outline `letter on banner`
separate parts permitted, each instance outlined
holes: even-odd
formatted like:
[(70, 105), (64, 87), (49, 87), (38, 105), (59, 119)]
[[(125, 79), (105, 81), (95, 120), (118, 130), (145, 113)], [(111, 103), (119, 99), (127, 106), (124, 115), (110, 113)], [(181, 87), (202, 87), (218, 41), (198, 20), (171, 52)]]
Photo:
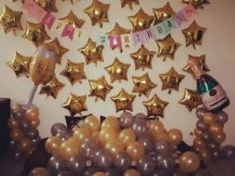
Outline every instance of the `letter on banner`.
[(174, 20), (173, 17), (171, 17), (167, 19), (162, 22), (162, 25), (164, 29), (166, 34), (168, 34), (173, 30), (171, 29), (176, 28), (176, 25)]
[(193, 15), (194, 13), (195, 15), (196, 11), (193, 5), (191, 4), (189, 4), (183, 9), (188, 19), (189, 20)]
[(118, 35), (113, 36), (115, 35), (110, 35), (109, 38), (109, 45), (112, 50), (116, 48), (119, 48), (122, 53), (122, 48), (121, 37), (122, 36)]
[(43, 18), (41, 23), (45, 25), (46, 25), (50, 30), (55, 21), (55, 17), (49, 13), (47, 13)]
[(129, 48), (131, 45), (131, 35), (129, 34), (125, 34), (121, 35), (121, 42), (124, 47)]
[(73, 40), (75, 29), (76, 28), (72, 26), (74, 25), (66, 25), (63, 30), (62, 33), (62, 37), (69, 37), (71, 41), (72, 40)]
[(179, 27), (181, 26), (182, 22), (187, 22), (188, 20), (186, 14), (184, 10), (182, 10), (179, 12), (173, 17), (176, 22), (177, 23)]
[(144, 37), (144, 42), (148, 42), (149, 40), (154, 38), (154, 34), (151, 28), (150, 28), (148, 29), (147, 29), (143, 31), (143, 37), (144, 35), (143, 39)]
[(145, 33), (142, 31), (138, 32), (136, 32), (132, 33), (133, 41), (134, 46), (136, 46), (137, 43), (145, 43)]

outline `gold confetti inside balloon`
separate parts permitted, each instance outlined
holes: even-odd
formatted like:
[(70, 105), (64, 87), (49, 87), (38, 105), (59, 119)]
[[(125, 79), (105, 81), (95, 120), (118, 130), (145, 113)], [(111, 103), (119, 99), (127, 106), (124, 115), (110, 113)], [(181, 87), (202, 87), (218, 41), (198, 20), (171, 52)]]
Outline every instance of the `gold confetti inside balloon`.
[(114, 62), (110, 65), (106, 67), (105, 68), (108, 73), (110, 76), (111, 77), (111, 81), (112, 83), (117, 80), (118, 81), (120, 82), (122, 80), (127, 80), (127, 73), (128, 69), (130, 66), (130, 64), (126, 64), (121, 62), (118, 58), (115, 58)]
[(32, 59), (32, 57), (28, 57), (24, 56), (17, 52), (16, 53), (12, 60), (6, 64), (15, 72), (15, 73), (17, 77), (19, 77), (23, 75), (26, 75), (24, 76), (29, 77), (29, 71), (30, 63)]
[(45, 41), (50, 39), (50, 38), (45, 30), (45, 28), (43, 24), (39, 23), (38, 24), (27, 22), (27, 27), (25, 32), (23, 36), (24, 37), (33, 42), (35, 46), (39, 46), (39, 45), (44, 43)]
[(152, 82), (149, 77), (148, 73), (147, 73), (143, 74), (143, 75), (139, 77), (133, 76), (132, 78), (134, 85), (134, 87), (132, 91), (134, 93), (138, 93), (139, 95), (143, 95), (148, 96), (152, 89), (156, 87), (157, 85)]
[(172, 90), (176, 90), (177, 91), (179, 90), (179, 86), (180, 82), (184, 79), (185, 76), (177, 73), (173, 67), (171, 67), (171, 69), (167, 72), (159, 75), (160, 78), (162, 82), (162, 90), (168, 89), (169, 91), (170, 94)]
[(84, 22), (84, 20), (80, 19), (71, 11), (70, 11), (67, 16), (64, 17), (59, 19), (60, 20), (65, 24), (67, 25), (71, 25), (75, 28), (81, 28), (83, 26)]
[(183, 0), (183, 3), (187, 4), (191, 4), (195, 7), (193, 8), (202, 8), (205, 6), (203, 5), (209, 4), (209, 1), (207, 0)]
[(67, 63), (64, 70), (61, 72), (61, 76), (62, 75), (68, 79), (71, 84), (72, 85), (73, 85), (78, 82), (81, 83), (82, 80), (87, 78), (86, 77), (84, 70), (84, 63), (76, 63), (69, 60), (67, 60)]
[(143, 44), (142, 44), (140, 48), (134, 53), (130, 54), (130, 55), (134, 61), (135, 65), (135, 70), (141, 69), (144, 70), (146, 68), (150, 68), (151, 70), (152, 66), (152, 58), (154, 57), (155, 53), (154, 51), (149, 51), (148, 48), (147, 50)]
[(97, 101), (98, 97), (99, 98), (105, 101), (107, 94), (111, 91), (113, 87), (110, 85), (109, 85), (104, 76), (100, 77), (99, 79), (95, 80), (89, 80), (90, 90), (90, 96), (95, 96)]
[(56, 0), (34, 0), (40, 7), (49, 12), (58, 12), (58, 10), (56, 6)]
[(159, 8), (154, 8), (153, 11), (155, 16), (154, 25), (158, 24), (158, 23), (162, 22), (166, 19), (171, 17), (176, 14), (175, 13), (175, 12), (172, 8), (169, 2), (167, 2), (163, 7)]
[(168, 102), (161, 100), (155, 93), (154, 96), (150, 99), (142, 103), (146, 107), (148, 116), (157, 116), (164, 117), (164, 110), (165, 108), (168, 104)]
[(55, 99), (56, 99), (59, 92), (65, 85), (66, 84), (61, 83), (54, 75), (48, 82), (42, 85), (40, 92), (40, 94), (46, 94), (47, 96), (51, 96)]
[(102, 26), (103, 28), (103, 23), (108, 23), (109, 21), (108, 12), (110, 5), (111, 4), (106, 4), (101, 2), (97, 0), (93, 0), (92, 4), (83, 11), (90, 17), (92, 24), (93, 27), (94, 25), (99, 24), (101, 28)]
[(167, 57), (168, 58), (169, 58), (173, 60), (174, 60), (175, 53), (177, 49), (182, 45), (178, 43), (172, 38), (171, 34), (170, 34), (168, 35), (163, 39), (160, 39), (156, 41), (156, 42), (158, 46), (158, 52), (157, 56), (159, 57), (163, 57), (163, 61), (165, 61)]
[(138, 5), (139, 5), (139, 0), (121, 0), (121, 6), (122, 8), (128, 5), (130, 9), (133, 9), (133, 4)]
[(133, 32), (137, 32), (148, 28), (150, 27), (154, 19), (154, 17), (144, 12), (143, 8), (140, 8), (138, 12), (133, 16), (128, 17), (130, 21), (132, 24), (133, 28)]
[(126, 111), (124, 110), (128, 110), (132, 111), (132, 104), (136, 96), (128, 93), (122, 88), (120, 92), (115, 96), (114, 96), (110, 98), (114, 101), (116, 108), (116, 112), (123, 110)]
[(87, 96), (78, 96), (74, 94), (71, 93), (66, 101), (62, 106), (62, 107), (66, 109), (70, 112), (71, 116), (73, 116), (78, 113), (81, 113), (83, 111), (87, 111), (86, 100)]
[(79, 49), (80, 52), (85, 56), (86, 64), (95, 63), (97, 66), (97, 63), (98, 61), (103, 62), (103, 56), (102, 52), (104, 47), (102, 46), (104, 45), (98, 45), (97, 47), (96, 43), (89, 38), (86, 44), (83, 48)]
[(200, 96), (197, 91), (192, 90), (188, 89), (185, 89), (184, 92), (184, 94), (182, 98), (179, 102), (179, 103), (183, 105), (190, 111), (192, 111), (192, 109), (196, 108), (201, 104), (202, 104)]
[(197, 44), (198, 45), (202, 45), (202, 41), (204, 34), (207, 29), (198, 25), (196, 21), (192, 21), (194, 22), (187, 28), (183, 30), (182, 31), (186, 39), (186, 47), (190, 46), (191, 44), (195, 50)]
[(5, 6), (1, 14), (0, 15), (0, 24), (1, 24), (3, 28), (5, 33), (7, 33), (11, 31), (15, 34), (17, 30), (22, 30), (21, 19), (21, 15), (22, 17), (23, 12), (19, 11), (14, 11), (7, 6), (5, 4)]

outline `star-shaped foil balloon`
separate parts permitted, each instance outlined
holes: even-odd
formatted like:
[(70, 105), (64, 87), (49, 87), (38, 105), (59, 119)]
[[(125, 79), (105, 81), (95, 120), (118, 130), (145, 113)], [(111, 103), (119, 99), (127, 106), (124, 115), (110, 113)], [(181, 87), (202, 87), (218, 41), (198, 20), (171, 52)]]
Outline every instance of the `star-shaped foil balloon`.
[(139, 5), (139, 0), (121, 0), (121, 6), (122, 8), (128, 5), (131, 10), (133, 9), (133, 4), (138, 5)]
[(16, 53), (12, 60), (6, 64), (15, 72), (15, 73), (17, 77), (19, 77), (23, 75), (26, 75), (24, 76), (29, 77), (29, 71), (30, 63), (32, 59), (32, 57), (28, 57), (24, 56), (17, 52)]
[(90, 90), (90, 96), (93, 96), (97, 98), (95, 100), (97, 101), (99, 97), (101, 99), (104, 101), (105, 101), (107, 94), (111, 91), (113, 87), (109, 84), (108, 83), (103, 75), (102, 77), (101, 77), (96, 80), (89, 80)]
[(141, 9), (133, 16), (128, 17), (128, 18), (130, 21), (133, 27), (133, 32), (137, 32), (145, 29), (148, 29), (151, 25), (154, 19), (154, 17), (144, 12), (143, 8), (139, 8)]
[(138, 77), (134, 76), (132, 78), (134, 85), (134, 87), (132, 91), (134, 93), (138, 93), (139, 95), (143, 95), (148, 96), (152, 89), (156, 87), (157, 85), (152, 82), (148, 74), (149, 73), (147, 73), (143, 74), (144, 75)]
[(168, 104), (168, 102), (161, 100), (155, 93), (154, 96), (150, 99), (144, 102), (143, 103), (143, 104), (146, 108), (148, 116), (159, 116), (164, 118), (164, 110), (165, 108)]
[(22, 17), (23, 12), (19, 11), (14, 11), (7, 6), (5, 6), (1, 14), (0, 15), (0, 24), (1, 24), (3, 28), (5, 33), (11, 32), (12, 30), (15, 35), (17, 30), (22, 30), (21, 19), (21, 15)]
[(180, 104), (185, 105), (186, 108), (190, 111), (192, 111), (192, 109), (196, 108), (200, 105), (202, 104), (200, 95), (199, 95), (197, 91), (186, 89), (185, 88), (183, 97), (179, 102)]
[(194, 72), (193, 71), (191, 67), (192, 64), (195, 65), (202, 70), (206, 72), (209, 71), (210, 71), (207, 66), (206, 63), (206, 57), (205, 55), (197, 56), (199, 57), (190, 55), (188, 56), (187, 65), (182, 69), (185, 71), (189, 73), (195, 78)]
[(87, 78), (86, 77), (84, 70), (84, 63), (76, 63), (69, 60), (67, 60), (67, 63), (64, 70), (61, 73), (61, 75), (65, 76), (70, 82), (72, 86), (73, 85), (78, 82), (81, 83), (82, 80)]
[(110, 4), (106, 4), (101, 2), (97, 0), (93, 0), (92, 4), (83, 11), (90, 17), (92, 24), (92, 26), (98, 24), (101, 26), (99, 27), (103, 27), (103, 23), (108, 23), (109, 21), (108, 15), (108, 11), (110, 6)]
[(168, 18), (173, 17), (171, 16), (175, 15), (175, 11), (172, 8), (169, 2), (166, 2), (168, 3), (164, 6), (160, 8), (154, 8), (153, 11), (155, 16), (154, 25), (158, 24), (158, 23), (162, 22)]
[(135, 70), (141, 69), (144, 70), (146, 68), (150, 68), (151, 70), (152, 66), (152, 58), (154, 57), (155, 53), (154, 51), (149, 51), (148, 48), (147, 50), (143, 44), (142, 44), (140, 48), (134, 53), (130, 54), (131, 58), (134, 60), (135, 66)]
[(131, 31), (132, 30), (126, 29), (122, 27), (117, 23), (116, 22), (112, 30), (106, 34), (116, 36), (125, 34), (129, 34)]
[(42, 85), (40, 92), (40, 94), (46, 94), (47, 96), (51, 96), (55, 99), (56, 99), (59, 92), (65, 85), (66, 84), (61, 83), (54, 75), (48, 82)]
[(177, 73), (173, 67), (171, 67), (171, 69), (167, 72), (159, 75), (160, 78), (162, 82), (162, 90), (168, 89), (168, 93), (171, 93), (172, 90), (174, 90), (178, 91), (179, 90), (179, 86), (180, 82), (184, 79), (185, 76)]
[(127, 80), (127, 73), (128, 69), (130, 66), (130, 64), (126, 64), (121, 62), (118, 58), (115, 58), (114, 62), (110, 65), (106, 67), (105, 68), (108, 73), (110, 76), (111, 77), (111, 81), (112, 83), (117, 80), (118, 81), (120, 82), (122, 80)]
[(102, 52), (104, 47), (103, 45), (98, 45), (97, 47), (96, 43), (89, 38), (86, 44), (86, 45), (82, 48), (78, 50), (85, 56), (86, 64), (95, 63), (97, 66), (97, 63), (98, 61), (103, 62), (103, 56)]
[(66, 109), (70, 112), (71, 116), (73, 116), (78, 113), (81, 114), (82, 111), (87, 111), (86, 100), (87, 96), (78, 96), (74, 94), (71, 93), (68, 98), (64, 104), (62, 104), (62, 107)]
[(123, 89), (121, 89), (121, 91), (115, 96), (114, 96), (110, 98), (114, 101), (116, 108), (116, 112), (123, 110), (126, 111), (124, 110), (128, 110), (132, 111), (132, 104), (136, 96), (128, 93)]
[(67, 25), (71, 25), (75, 28), (81, 28), (83, 26), (84, 22), (84, 20), (80, 19), (71, 11), (70, 11), (67, 16), (64, 17), (59, 19), (60, 20), (65, 24)]
[(167, 57), (168, 58), (169, 58), (173, 60), (174, 60), (175, 53), (177, 49), (182, 45), (178, 43), (172, 38), (171, 34), (170, 34), (168, 35), (163, 39), (160, 39), (156, 41), (156, 42), (158, 46), (158, 52), (157, 56), (159, 57), (163, 57), (163, 61), (165, 61)]
[(50, 38), (45, 30), (45, 28), (43, 24), (39, 23), (38, 24), (27, 22), (27, 27), (25, 32), (23, 36), (24, 37), (33, 42), (36, 47), (37, 47), (45, 42), (45, 41), (50, 39)]
[(193, 8), (202, 8), (205, 6), (203, 5), (209, 4), (209, 1), (207, 0), (183, 0), (182, 2), (186, 4), (191, 4), (195, 7)]
[(192, 21), (194, 22), (187, 28), (183, 30), (182, 31), (186, 39), (186, 47), (190, 46), (191, 44), (195, 50), (196, 49), (196, 45), (202, 45), (202, 41), (204, 34), (207, 29), (198, 25), (196, 21)]
[(39, 6), (48, 12), (58, 12), (58, 10), (56, 6), (56, 0), (34, 0)]

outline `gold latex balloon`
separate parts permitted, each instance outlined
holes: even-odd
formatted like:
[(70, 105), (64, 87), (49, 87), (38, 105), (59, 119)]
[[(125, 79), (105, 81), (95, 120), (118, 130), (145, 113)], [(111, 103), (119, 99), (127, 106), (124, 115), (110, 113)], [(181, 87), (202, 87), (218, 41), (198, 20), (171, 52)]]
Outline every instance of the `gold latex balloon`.
[(123, 175), (124, 176), (141, 176), (141, 174), (138, 170), (134, 169), (129, 169), (125, 171)]
[(19, 149), (24, 153), (28, 153), (31, 149), (32, 151), (32, 142), (28, 139), (23, 137), (23, 139), (22, 137), (19, 141)]
[(87, 125), (89, 128), (90, 126), (90, 129), (94, 132), (98, 131), (100, 128), (100, 122), (98, 118), (99, 117), (97, 117), (93, 115), (92, 115), (90, 116), (89, 116), (86, 118), (84, 122), (86, 126)]
[(13, 33), (16, 33), (17, 30), (22, 30), (22, 26), (20, 21), (21, 19), (21, 15), (22, 17), (23, 12), (19, 11), (14, 11), (7, 6), (5, 4), (5, 6), (1, 14), (0, 15), (0, 24), (1, 24), (3, 28), (5, 33), (7, 33), (11, 31), (13, 31)]
[(102, 27), (103, 27), (103, 23), (108, 23), (109, 21), (108, 16), (108, 12), (110, 5), (111, 4), (106, 4), (101, 2), (97, 0), (93, 0), (92, 4), (83, 11), (90, 17), (92, 23), (92, 27), (93, 26), (97, 24), (101, 25), (99, 26)]
[(193, 8), (202, 8), (205, 6), (203, 5), (209, 4), (209, 1), (207, 0), (183, 0), (183, 3), (187, 4), (191, 4), (195, 7)]
[(87, 108), (85, 104), (86, 100), (86, 96), (78, 96), (74, 94), (71, 93), (66, 101), (62, 106), (62, 107), (66, 109), (70, 112), (71, 116), (74, 116), (75, 114), (80, 113), (83, 111), (87, 111)]
[(185, 76), (178, 73), (177, 73), (173, 67), (171, 67), (171, 69), (167, 72), (159, 75), (160, 78), (162, 82), (162, 90), (168, 89), (168, 93), (171, 93), (172, 90), (174, 90), (178, 91), (179, 89), (179, 85), (182, 80), (183, 80)]
[(80, 19), (71, 11), (70, 11), (67, 16), (64, 17), (59, 19), (60, 20), (65, 24), (67, 25), (71, 25), (75, 28), (81, 28), (83, 26), (84, 22), (84, 20)]
[(155, 16), (154, 25), (155, 25), (162, 22), (168, 18), (173, 17), (171, 16), (175, 15), (175, 11), (172, 8), (169, 2), (167, 2), (163, 7), (159, 8), (154, 8), (153, 11)]
[(110, 98), (114, 101), (116, 108), (116, 112), (123, 110), (126, 111), (124, 110), (128, 110), (132, 111), (132, 104), (136, 96), (134, 95), (132, 95), (128, 93), (122, 88), (120, 92), (115, 96), (114, 96)]
[(67, 60), (67, 63), (64, 70), (61, 72), (61, 76), (62, 75), (68, 79), (71, 84), (72, 85), (73, 85), (78, 82), (81, 83), (82, 80), (87, 78), (86, 77), (84, 70), (84, 63), (76, 63), (69, 60)]
[(194, 22), (193, 20), (193, 23), (187, 28), (183, 30), (182, 31), (186, 39), (186, 47), (190, 46), (191, 44), (195, 50), (196, 46), (197, 45), (202, 45), (202, 41), (204, 34), (207, 29), (198, 25), (195, 20)]
[(111, 81), (112, 83), (117, 80), (117, 81), (121, 82), (121, 80), (127, 80), (127, 73), (128, 69), (130, 66), (130, 64), (126, 64), (121, 62), (118, 58), (115, 58), (114, 62), (110, 65), (106, 67), (105, 68), (109, 75), (110, 75), (111, 79)]
[(134, 141), (130, 143), (129, 144), (126, 149), (126, 151), (130, 157), (133, 161), (137, 161), (144, 156), (145, 153), (144, 146), (142, 143), (135, 141)]
[(97, 101), (99, 97), (101, 99), (104, 101), (105, 101), (107, 94), (111, 91), (113, 87), (109, 84), (108, 83), (103, 75), (102, 77), (101, 77), (96, 80), (89, 80), (90, 90), (90, 96), (93, 96), (97, 98), (95, 100)]
[(40, 7), (49, 12), (58, 12), (58, 10), (56, 6), (56, 0), (34, 0)]
[(112, 129), (116, 131), (117, 132), (119, 132), (120, 128), (120, 122), (117, 117), (113, 116), (109, 116), (102, 122), (101, 127), (101, 129)]
[(169, 58), (173, 60), (174, 60), (175, 53), (177, 49), (182, 45), (178, 43), (172, 38), (171, 34), (170, 34), (168, 35), (163, 39), (160, 39), (156, 41), (156, 42), (158, 46), (158, 52), (157, 56), (159, 57), (163, 57), (163, 61), (165, 61), (167, 57), (168, 58)]
[(175, 146), (176, 146), (181, 143), (183, 139), (183, 135), (181, 131), (178, 129), (172, 129), (168, 131), (169, 141), (169, 142)]
[(121, 141), (114, 139), (112, 140), (107, 141), (106, 146), (105, 144), (105, 149), (109, 151), (110, 151), (110, 154), (111, 152), (114, 156), (124, 151), (124, 145)]
[(199, 168), (200, 164), (200, 160), (197, 154), (193, 152), (189, 151), (184, 153), (180, 156), (179, 162), (179, 166), (182, 171), (187, 172), (193, 172), (197, 170)]
[(17, 52), (16, 53), (12, 60), (6, 64), (15, 72), (15, 73), (17, 77), (19, 77), (23, 75), (26, 75), (24, 76), (29, 77), (29, 71), (30, 63), (32, 59), (32, 57), (28, 57), (24, 56)]
[(102, 128), (100, 132), (98, 137), (101, 143), (105, 146), (107, 142), (107, 141), (116, 140), (114, 139), (118, 140), (118, 135), (119, 131), (116, 130), (111, 128)]
[(148, 127), (150, 134), (154, 136), (156, 134), (158, 134), (161, 133), (164, 129), (165, 131), (163, 123), (159, 120), (157, 119), (152, 120), (148, 121)]
[(199, 57), (190, 55), (188, 56), (187, 65), (182, 69), (185, 71), (189, 73), (195, 78), (195, 75), (191, 67), (193, 66), (191, 65), (195, 65), (196, 66), (205, 72), (209, 71), (209, 70), (206, 64), (206, 57), (205, 55), (197, 56)]
[(60, 149), (60, 145), (62, 144), (62, 140), (57, 136), (52, 136), (48, 138), (45, 143), (45, 149), (46, 149), (48, 153), (55, 155), (56, 155), (58, 154)]
[(150, 68), (151, 70), (152, 66), (152, 58), (154, 57), (155, 53), (154, 51), (150, 51), (144, 47), (143, 43), (140, 48), (134, 53), (130, 54), (130, 55), (134, 61), (135, 65), (135, 70), (141, 69), (144, 70), (146, 68)]
[(79, 139), (79, 141), (84, 142), (85, 140), (86, 139), (91, 137), (92, 136), (92, 132), (90, 128), (85, 126), (83, 127), (79, 127), (81, 128), (75, 127), (75, 129), (73, 129), (74, 133), (73, 131), (73, 136)]
[(42, 167), (37, 167), (35, 168), (31, 171), (29, 175), (32, 176), (51, 176), (50, 172), (46, 169)]
[(50, 38), (45, 30), (45, 28), (43, 24), (39, 23), (38, 24), (27, 22), (27, 27), (25, 32), (23, 36), (24, 37), (29, 40), (33, 42), (35, 46), (38, 46), (44, 43), (45, 41), (50, 39)]
[(131, 10), (132, 10), (133, 6), (132, 8), (133, 4), (138, 5), (139, 5), (139, 0), (121, 0), (121, 6), (122, 8), (128, 5)]
[(148, 116), (157, 116), (164, 117), (164, 110), (165, 108), (168, 104), (168, 102), (161, 100), (155, 93), (154, 96), (150, 99), (142, 103), (146, 107)]
[(102, 53), (104, 46), (102, 45), (98, 45), (97, 47), (96, 43), (89, 38), (86, 44), (83, 48), (82, 48), (78, 50), (84, 55), (86, 60), (86, 64), (89, 64), (93, 62), (94, 64), (95, 62), (96, 66), (98, 61), (103, 62), (103, 57)]
[(104, 172), (99, 171), (101, 172), (96, 172), (91, 176), (106, 176), (108, 175)]
[(133, 16), (128, 17), (128, 18), (132, 24), (133, 28), (133, 32), (137, 32), (148, 28), (150, 27), (154, 19), (154, 17), (145, 13), (142, 7), (141, 7), (137, 13)]
[(13, 128), (10, 132), (10, 138), (15, 141), (19, 141), (23, 138), (23, 134), (21, 130), (17, 128)]
[(221, 134), (223, 131), (223, 125), (222, 125), (218, 123), (214, 123), (210, 125), (209, 130), (212, 135), (214, 135)]
[(213, 113), (209, 112), (205, 112), (202, 119), (204, 123), (208, 125), (212, 125), (212, 124), (216, 123), (216, 115)]
[(157, 85), (153, 83), (149, 77), (148, 73), (143, 74), (142, 76), (138, 77), (133, 76), (132, 78), (134, 85), (134, 87), (132, 91), (134, 93), (138, 93), (139, 95), (143, 95), (148, 96), (152, 89), (156, 87)]
[(48, 82), (42, 85), (40, 92), (40, 94), (46, 94), (47, 96), (51, 96), (55, 99), (56, 99), (59, 92), (65, 85), (66, 84), (61, 83), (54, 75)]
[(189, 90), (190, 89), (186, 89), (185, 88), (183, 97), (179, 102), (180, 104), (185, 105), (186, 108), (190, 111), (192, 111), (192, 109), (196, 108), (201, 104), (202, 104), (200, 95), (199, 95), (197, 91)]
[(136, 140), (136, 136), (134, 131), (130, 128), (126, 129), (123, 129), (119, 134), (119, 140), (126, 146), (128, 146), (128, 144)]
[(11, 117), (8, 121), (8, 125), (11, 129), (18, 128), (19, 127), (19, 123), (17, 119)]

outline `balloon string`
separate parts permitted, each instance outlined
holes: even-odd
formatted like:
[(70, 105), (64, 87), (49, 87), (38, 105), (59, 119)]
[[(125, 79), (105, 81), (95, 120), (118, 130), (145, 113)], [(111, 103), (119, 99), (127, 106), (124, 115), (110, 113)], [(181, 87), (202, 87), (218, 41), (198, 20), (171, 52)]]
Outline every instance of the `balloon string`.
[(28, 106), (32, 106), (34, 97), (37, 90), (38, 86), (34, 85), (30, 93), (29, 99), (28, 100), (26, 104)]

